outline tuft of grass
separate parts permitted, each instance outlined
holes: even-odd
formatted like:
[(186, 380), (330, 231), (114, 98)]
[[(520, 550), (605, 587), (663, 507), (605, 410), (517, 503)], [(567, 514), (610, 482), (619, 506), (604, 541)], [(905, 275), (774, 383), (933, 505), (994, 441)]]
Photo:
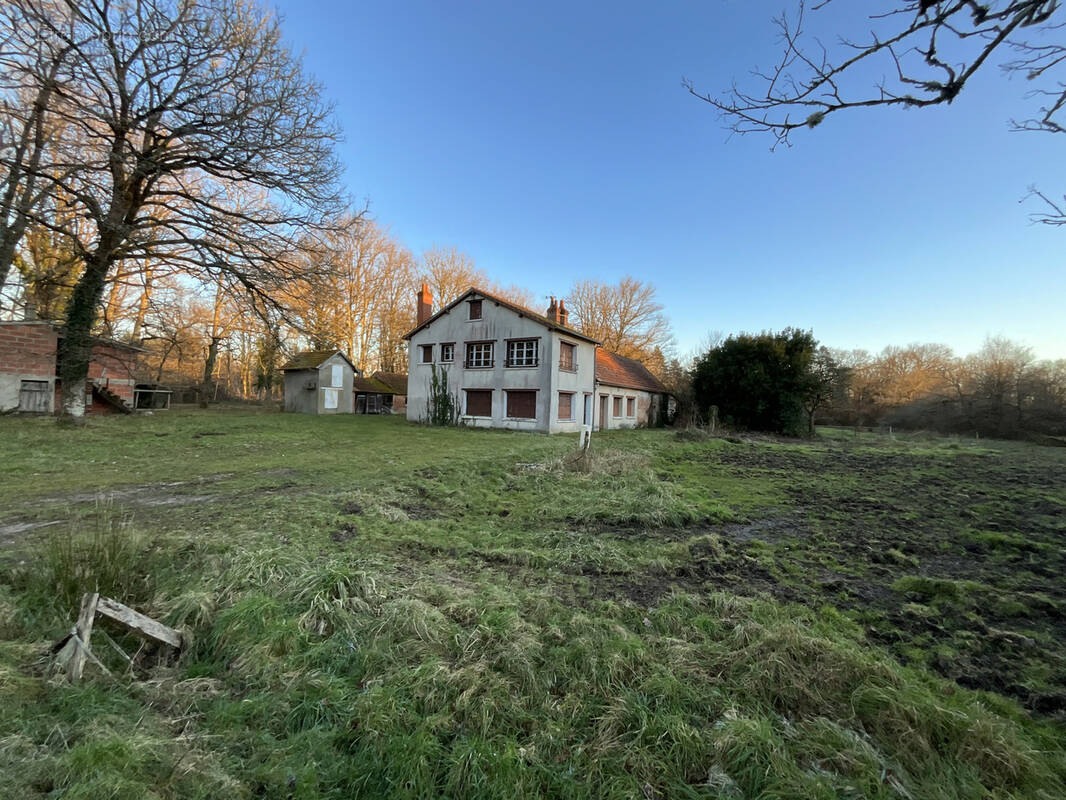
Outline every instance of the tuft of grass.
[(117, 509), (110, 502), (99, 503), (91, 514), (47, 535), (32, 551), (24, 572), (17, 577), (17, 582), (34, 593), (42, 603), (62, 616), (77, 608), (84, 592), (96, 592), (129, 603), (142, 601), (152, 595), (153, 581), (149, 550), (145, 539), (134, 523), (132, 516)]

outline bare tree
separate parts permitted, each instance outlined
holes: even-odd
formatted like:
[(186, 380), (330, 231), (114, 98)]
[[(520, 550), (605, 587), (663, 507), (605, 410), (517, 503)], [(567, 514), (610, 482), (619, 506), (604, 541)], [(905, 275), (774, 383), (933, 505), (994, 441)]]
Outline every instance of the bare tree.
[[(51, 96), (49, 110), (72, 135), (54, 146), (38, 171), (67, 196), (84, 226), (79, 232), (64, 230), (84, 267), (67, 306), (59, 360), (66, 412), (80, 415), (92, 332), (109, 273), (120, 261), (156, 255), (201, 280), (254, 294), (263, 305), (276, 304), (271, 292), (300, 275), (301, 266), (288, 255), (298, 234), (306, 237), (322, 223), (323, 215), (339, 209), (338, 168), (333, 149), (338, 134), (319, 88), (282, 43), (278, 19), (246, 0), (131, 0), (121, 3), (62, 0), (12, 0), (19, 23), (70, 50), (63, 71), (65, 91)], [(32, 73), (37, 86), (47, 85), (47, 74)], [(37, 222), (55, 224), (42, 213)]]
[(669, 324), (663, 313), (663, 307), (656, 299), (654, 286), (628, 276), (613, 285), (596, 280), (584, 280), (575, 282), (565, 300), (574, 324), (583, 333), (601, 342), (605, 348), (631, 358), (648, 358), (673, 344)]
[(56, 93), (63, 91), (62, 81), (73, 50), (69, 43), (40, 29), (26, 25), (22, 7), (14, 1), (0, 5), (0, 288), (4, 283), (13, 265), (17, 249), (31, 222), (31, 213), (43, 203), (52, 189), (51, 176), (42, 174), (41, 168), (56, 137), (56, 121), (50, 113)]
[[(1037, 104), (1031, 119), (1010, 121), (1015, 130), (1066, 133), (1062, 117), (1066, 102), (1066, 43), (1062, 39), (1064, 16), (1059, 0), (906, 0), (879, 3), (873, 12), (864, 4), (852, 3), (856, 19), (865, 19), (870, 32), (860, 39), (839, 36), (835, 48), (824, 45), (821, 37), (809, 34), (808, 27), (818, 11), (841, 5), (830, 0), (797, 0), (794, 14), (783, 13), (773, 20), (783, 46), (780, 58), (770, 69), (753, 71), (753, 89), (734, 84), (722, 94), (703, 92), (687, 79), (682, 82), (691, 94), (719, 109), (733, 133), (768, 133), (776, 145), (790, 143), (791, 134), (801, 128), (814, 128), (838, 111), (879, 106), (921, 108), (952, 103), (976, 73), (997, 60), (1003, 71), (1026, 78), (1026, 95)], [(1040, 222), (1066, 225), (1066, 207), (1031, 188), (1031, 194), (1045, 201), (1048, 211), (1034, 216)]]

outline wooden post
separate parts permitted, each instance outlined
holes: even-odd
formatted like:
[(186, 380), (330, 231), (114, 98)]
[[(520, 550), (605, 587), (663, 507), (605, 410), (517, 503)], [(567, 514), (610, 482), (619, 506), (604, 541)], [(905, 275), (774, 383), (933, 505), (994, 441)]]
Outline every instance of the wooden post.
[(78, 619), (65, 643), (57, 656), (56, 665), (56, 670), (65, 669), (68, 678), (72, 681), (77, 681), (81, 679), (88, 653), (89, 644), (100, 595), (96, 593), (87, 593), (83, 595)]

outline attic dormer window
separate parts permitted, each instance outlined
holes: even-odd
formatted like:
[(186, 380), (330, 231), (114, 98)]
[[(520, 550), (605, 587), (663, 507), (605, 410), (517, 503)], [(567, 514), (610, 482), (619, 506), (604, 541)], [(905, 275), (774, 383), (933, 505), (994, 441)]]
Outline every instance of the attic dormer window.
[(469, 320), (478, 320), (482, 319), (482, 299), (469, 300)]

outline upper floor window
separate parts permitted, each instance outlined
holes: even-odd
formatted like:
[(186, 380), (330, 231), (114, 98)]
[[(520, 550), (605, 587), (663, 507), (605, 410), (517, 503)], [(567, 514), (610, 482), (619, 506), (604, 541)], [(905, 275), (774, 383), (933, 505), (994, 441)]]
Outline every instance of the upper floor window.
[(507, 342), (507, 356), (506, 367), (535, 367), (538, 363), (538, 339), (527, 339), (525, 340), (511, 340)]
[(560, 347), (560, 360), (559, 365), (561, 369), (568, 370), (572, 370), (576, 369), (576, 345), (566, 342), (561, 342)]
[(466, 362), (465, 366), (468, 368), (489, 368), (493, 366), (493, 342), (479, 342), (477, 343), (468, 343), (466, 351)]
[(433, 359), (433, 345), (421, 345), (421, 363), (432, 363)]
[(478, 320), (482, 319), (482, 299), (469, 300), (469, 320)]
[(440, 346), (440, 361), (442, 362), (449, 363), (454, 361), (454, 343), (442, 343)]

